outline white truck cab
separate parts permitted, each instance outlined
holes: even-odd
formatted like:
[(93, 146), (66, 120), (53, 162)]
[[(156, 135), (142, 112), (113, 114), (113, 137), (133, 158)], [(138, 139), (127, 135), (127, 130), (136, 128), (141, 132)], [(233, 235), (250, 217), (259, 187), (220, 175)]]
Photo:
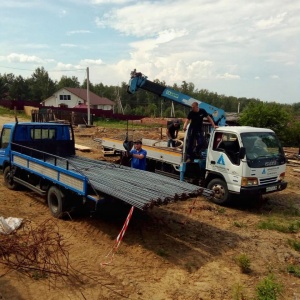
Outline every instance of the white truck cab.
[(286, 166), (286, 160), (283, 149), (274, 131), (269, 129), (244, 126), (228, 126), (224, 127), (220, 127), (213, 131), (210, 138), (206, 159), (206, 172), (205, 179), (207, 187), (215, 191), (215, 195), (214, 202), (221, 204), (226, 203), (230, 198), (230, 194), (239, 194), (242, 196), (255, 196), (282, 190), (286, 188), (288, 184), (284, 181)]

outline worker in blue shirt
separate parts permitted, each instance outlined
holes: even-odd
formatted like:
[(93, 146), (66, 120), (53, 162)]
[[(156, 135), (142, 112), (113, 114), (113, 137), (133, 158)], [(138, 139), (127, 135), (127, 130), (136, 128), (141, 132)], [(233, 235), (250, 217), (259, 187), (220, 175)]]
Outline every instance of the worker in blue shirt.
[(136, 169), (145, 170), (146, 170), (146, 159), (147, 151), (143, 149), (142, 148), (142, 141), (140, 140), (138, 140), (134, 142), (134, 149), (131, 150), (130, 153), (132, 157), (131, 163), (131, 167)]

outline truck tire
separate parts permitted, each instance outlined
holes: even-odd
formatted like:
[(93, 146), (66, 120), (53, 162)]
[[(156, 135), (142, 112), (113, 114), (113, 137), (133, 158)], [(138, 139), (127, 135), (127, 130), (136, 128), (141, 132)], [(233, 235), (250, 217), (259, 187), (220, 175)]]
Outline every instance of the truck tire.
[(19, 185), (13, 181), (13, 178), (11, 176), (11, 170), (10, 166), (7, 166), (4, 170), (3, 174), (4, 176), (4, 183), (7, 188), (11, 190), (15, 190), (17, 189)]
[(62, 192), (55, 186), (51, 186), (48, 191), (47, 198), (48, 205), (51, 213), (55, 218), (62, 218), (64, 213), (64, 196)]
[(227, 185), (225, 181), (219, 178), (215, 178), (208, 183), (207, 188), (214, 191), (215, 194), (213, 198), (212, 199), (213, 202), (220, 205), (223, 205), (229, 202), (230, 200), (230, 195), (228, 190)]

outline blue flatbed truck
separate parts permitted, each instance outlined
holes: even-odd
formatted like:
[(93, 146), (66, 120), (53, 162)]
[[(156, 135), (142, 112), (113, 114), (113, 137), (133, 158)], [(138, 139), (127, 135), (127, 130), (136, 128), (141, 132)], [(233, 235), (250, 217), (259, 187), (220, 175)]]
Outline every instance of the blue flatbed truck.
[(45, 197), (51, 213), (54, 217), (59, 218), (76, 207), (87, 206), (91, 211), (95, 211), (101, 202), (113, 199), (118, 199), (143, 210), (153, 206), (200, 195), (210, 196), (212, 192), (191, 184), (160, 175), (123, 166), (77, 156), (75, 152), (75, 140), (72, 125), (56, 123), (16, 122), (3, 125), (0, 140), (0, 166), (3, 171), (4, 183), (8, 189), (14, 190), (20, 186), (24, 186)]

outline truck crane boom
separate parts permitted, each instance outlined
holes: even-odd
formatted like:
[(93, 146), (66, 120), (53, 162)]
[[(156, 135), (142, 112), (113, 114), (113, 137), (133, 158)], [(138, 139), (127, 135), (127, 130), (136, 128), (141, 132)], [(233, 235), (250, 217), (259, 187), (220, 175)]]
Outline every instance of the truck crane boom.
[(183, 105), (188, 107), (192, 107), (191, 106), (193, 102), (197, 102), (200, 108), (204, 109), (212, 118), (215, 124), (219, 126), (226, 126), (226, 120), (225, 111), (219, 108), (217, 108), (209, 104), (200, 101), (182, 93), (175, 90), (171, 88), (163, 86), (157, 83), (151, 81), (146, 78), (148, 77), (139, 72), (137, 72), (135, 68), (131, 73), (131, 78), (128, 85), (127, 92), (133, 94), (140, 88), (147, 91), (151, 92), (161, 97), (165, 98)]

